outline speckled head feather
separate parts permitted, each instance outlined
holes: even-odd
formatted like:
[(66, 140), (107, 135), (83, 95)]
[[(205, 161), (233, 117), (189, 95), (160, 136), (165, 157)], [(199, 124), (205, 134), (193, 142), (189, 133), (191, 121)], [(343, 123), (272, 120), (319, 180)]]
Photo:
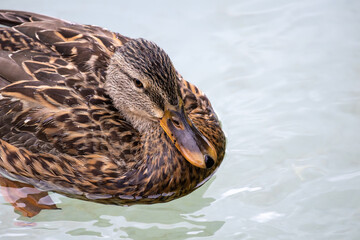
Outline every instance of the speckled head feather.
[[(178, 76), (168, 55), (159, 47), (155, 44), (145, 39), (135, 39), (127, 42), (123, 45), (118, 47), (110, 60), (106, 75), (105, 88), (112, 99), (115, 106), (122, 114), (135, 128), (141, 132), (148, 130), (152, 125), (157, 124), (159, 119), (163, 117), (166, 107), (170, 105), (179, 108), (178, 104), (181, 95)], [(140, 84), (140, 86), (135, 85)]]
[[(168, 103), (172, 105), (177, 105), (179, 93), (178, 80), (175, 69), (169, 57), (166, 52), (154, 43), (145, 39), (139, 38), (128, 42), (123, 46), (118, 49), (119, 53), (123, 55), (126, 62), (132, 65), (144, 74), (151, 80), (153, 84), (160, 88), (165, 93), (163, 97), (165, 97)], [(163, 107), (163, 103), (159, 102), (159, 106)], [(152, 96), (155, 100), (156, 96)]]

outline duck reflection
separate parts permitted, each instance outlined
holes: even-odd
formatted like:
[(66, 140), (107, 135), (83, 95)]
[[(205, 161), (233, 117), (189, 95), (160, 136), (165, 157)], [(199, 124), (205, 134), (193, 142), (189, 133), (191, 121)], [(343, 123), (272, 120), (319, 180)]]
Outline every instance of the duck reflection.
[(0, 178), (1, 192), (4, 196), (5, 200), (9, 201), (15, 208), (17, 213), (21, 214), (17, 221), (29, 221), (28, 217), (34, 217), (31, 221), (40, 224), (44, 222), (57, 225), (56, 221), (70, 221), (75, 223), (72, 229), (66, 232), (67, 235), (76, 236), (101, 236), (124, 237), (127, 239), (183, 239), (191, 237), (197, 237), (212, 236), (224, 225), (225, 221), (211, 220), (205, 218), (203, 210), (211, 205), (216, 199), (203, 196), (210, 184), (206, 184), (189, 196), (167, 203), (148, 205), (135, 205), (128, 207), (122, 207), (111, 205), (98, 204), (91, 202), (86, 202), (60, 195), (51, 193), (51, 195), (62, 211), (45, 211), (39, 214), (42, 209), (59, 209), (51, 199), (47, 192), (41, 192), (30, 185), (14, 181), (4, 178)]
[(1, 193), (6, 201), (10, 203), (14, 207), (15, 211), (23, 216), (28, 217), (33, 217), (40, 213), (41, 210), (46, 209), (59, 209), (49, 196), (47, 192), (41, 191), (31, 185), (11, 180), (0, 175), (0, 186)]

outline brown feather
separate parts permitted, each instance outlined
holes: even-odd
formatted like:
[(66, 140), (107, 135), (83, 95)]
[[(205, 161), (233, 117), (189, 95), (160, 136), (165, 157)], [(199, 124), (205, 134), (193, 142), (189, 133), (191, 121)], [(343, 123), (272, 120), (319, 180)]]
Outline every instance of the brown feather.
[(106, 203), (123, 204), (165, 202), (186, 195), (204, 183), (220, 164), (225, 154), (225, 138), (215, 113), (207, 97), (196, 87), (175, 74), (175, 70), (157, 74), (164, 74), (178, 79), (178, 83), (169, 86), (179, 85), (186, 112), (198, 129), (216, 148), (218, 161), (212, 170), (200, 169), (187, 162), (170, 141), (168, 137), (162, 129), (149, 129), (150, 134), (142, 135), (121, 115), (104, 89), (107, 66), (116, 49), (132, 39), (98, 27), (70, 23), (57, 19), (27, 12), (0, 10), (0, 23), (13, 28), (0, 28), (0, 88), (0, 144), (0, 173), (33, 185), (44, 190), (51, 190), (76, 197)]

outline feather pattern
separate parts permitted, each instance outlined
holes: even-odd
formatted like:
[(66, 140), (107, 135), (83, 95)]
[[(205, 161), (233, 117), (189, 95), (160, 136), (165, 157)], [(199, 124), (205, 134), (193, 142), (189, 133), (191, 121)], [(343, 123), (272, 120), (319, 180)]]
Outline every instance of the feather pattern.
[(145, 136), (135, 129), (114, 106), (104, 87), (109, 61), (117, 49), (132, 39), (99, 27), (75, 24), (42, 15), (18, 11), (0, 10), (0, 24), (8, 26), (0, 29), (0, 173), (34, 185), (40, 189), (55, 191), (75, 197), (106, 203), (122, 204), (164, 202), (188, 194), (202, 184), (220, 164), (225, 152), (225, 138), (217, 118), (208, 99), (198, 88), (186, 81), (178, 74), (178, 82), (186, 113), (197, 128), (216, 148), (219, 160), (212, 171), (195, 167), (186, 161), (169, 140), (162, 129), (148, 129), (152, 133)]

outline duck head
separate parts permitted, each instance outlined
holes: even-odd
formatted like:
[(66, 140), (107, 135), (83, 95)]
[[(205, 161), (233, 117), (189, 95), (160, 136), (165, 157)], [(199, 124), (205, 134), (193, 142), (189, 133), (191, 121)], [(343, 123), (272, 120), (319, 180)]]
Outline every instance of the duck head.
[(141, 133), (151, 132), (151, 129), (156, 125), (161, 126), (169, 138), (185, 159), (193, 165), (202, 168), (211, 168), (217, 160), (217, 154), (214, 147), (194, 125), (184, 110), (184, 104), (180, 94), (179, 81), (175, 69), (168, 55), (154, 43), (143, 39), (133, 39), (117, 49), (111, 59), (107, 71), (105, 87), (115, 106), (124, 117)]

